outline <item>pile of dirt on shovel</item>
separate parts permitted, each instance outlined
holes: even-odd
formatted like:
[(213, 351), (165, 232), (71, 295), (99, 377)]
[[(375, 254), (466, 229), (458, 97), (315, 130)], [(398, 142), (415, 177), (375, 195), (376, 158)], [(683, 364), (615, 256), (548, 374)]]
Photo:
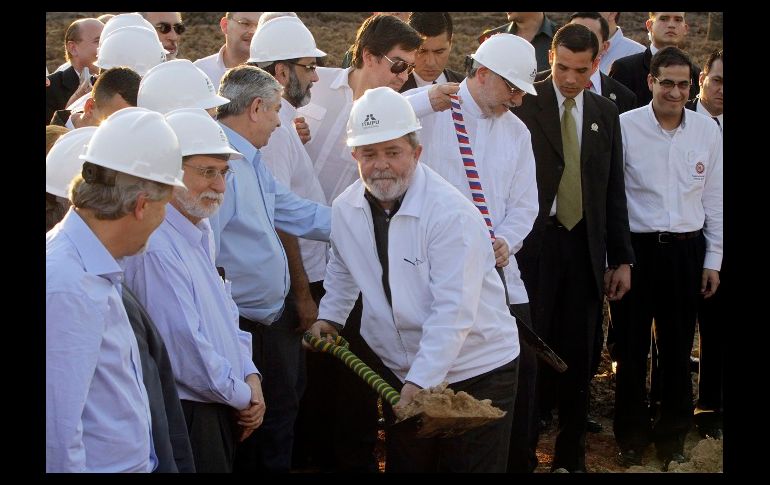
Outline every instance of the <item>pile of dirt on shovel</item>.
[(502, 417), (507, 413), (492, 405), (490, 399), (478, 400), (469, 394), (463, 391), (456, 393), (451, 389), (447, 387), (447, 383), (443, 382), (439, 385), (418, 391), (411, 402), (405, 406), (398, 419), (403, 420), (421, 413), (431, 417), (444, 418), (483, 418), (492, 420)]

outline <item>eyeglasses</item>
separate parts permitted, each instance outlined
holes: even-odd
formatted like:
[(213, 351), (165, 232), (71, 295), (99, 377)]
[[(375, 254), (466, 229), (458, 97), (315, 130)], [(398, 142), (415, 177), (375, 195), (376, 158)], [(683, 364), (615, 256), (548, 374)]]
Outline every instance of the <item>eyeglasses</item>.
[(171, 31), (172, 27), (176, 33), (176, 34), (181, 35), (186, 31), (186, 26), (182, 23), (171, 24), (166, 22), (159, 22), (154, 26), (161, 34), (167, 34)]
[(303, 67), (306, 71), (310, 72), (314, 72), (318, 66), (316, 65), (318, 64), (311, 64), (307, 65), (296, 62), (290, 61), (286, 61), (290, 64)]
[(507, 80), (507, 79), (502, 76), (498, 75), (508, 87), (511, 95), (517, 95), (524, 92), (525, 91), (519, 88), (518, 88)]
[(216, 178), (217, 175), (221, 175), (223, 179), (230, 173), (234, 173), (232, 169), (228, 168), (220, 170), (214, 168), (208, 167), (200, 167), (187, 164), (182, 164), (191, 168), (197, 169), (202, 176), (206, 179), (212, 180)]
[(237, 23), (243, 28), (248, 30), (252, 28), (256, 29), (258, 25), (257, 23), (253, 23), (247, 20), (239, 19), (230, 19)]
[(389, 56), (383, 54), (383, 57), (391, 63), (390, 71), (394, 74), (399, 74), (405, 71), (407, 72), (407, 75), (412, 73), (416, 66), (413, 64), (400, 59), (394, 61), (387, 57)]
[(689, 90), (691, 83), (689, 80), (677, 82), (671, 81), (673, 80), (665, 79), (661, 80), (653, 76), (653, 77), (660, 85), (662, 87), (667, 90), (673, 89), (674, 86), (677, 86), (681, 91)]

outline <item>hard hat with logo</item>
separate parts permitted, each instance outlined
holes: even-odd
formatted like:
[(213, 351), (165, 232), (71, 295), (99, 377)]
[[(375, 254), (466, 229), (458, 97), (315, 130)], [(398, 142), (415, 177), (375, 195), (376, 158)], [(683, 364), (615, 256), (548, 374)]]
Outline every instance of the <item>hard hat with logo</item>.
[(103, 45), (104, 41), (115, 31), (120, 28), (130, 26), (137, 26), (146, 28), (155, 33), (155, 29), (152, 24), (138, 13), (125, 13), (116, 15), (107, 21), (100, 35), (99, 46)]
[(229, 99), (218, 95), (210, 78), (190, 61), (186, 59), (176, 59), (159, 64), (148, 71), (143, 77), (139, 85), (137, 106), (145, 108), (165, 114), (173, 110), (183, 108), (193, 108), (210, 109), (228, 103)]
[(301, 58), (306, 57), (322, 57), (328, 54), (316, 48), (316, 43), (312, 34), (302, 22), (297, 17), (278, 17), (263, 24), (255, 33), (251, 40), (250, 47), (250, 57), (247, 62), (266, 62)]
[(94, 133), (85, 152), (79, 158), (97, 165), (145, 179), (165, 184), (185, 187), (183, 183), (182, 158), (178, 140), (173, 130), (160, 113), (137, 107), (130, 107), (119, 110), (104, 120)]
[(500, 33), (490, 37), (479, 46), (475, 53), (469, 56), (495, 73), (503, 77), (519, 88), (532, 95), (537, 95), (533, 83), (537, 74), (537, 64), (534, 47), (528, 41), (516, 35), (505, 33)]
[(98, 127), (90, 126), (72, 130), (61, 136), (54, 144), (46, 157), (46, 192), (64, 198), (68, 198), (67, 189), (72, 179), (81, 171), (83, 161), (78, 157), (84, 153), (86, 146)]
[(165, 61), (165, 52), (156, 33), (143, 27), (133, 26), (119, 28), (109, 35), (98, 50), (97, 59), (93, 64), (103, 69), (107, 69), (118, 66), (126, 66), (137, 72), (140, 76), (144, 76), (151, 68)]
[(174, 131), (178, 139), (182, 156), (216, 154), (229, 155), (229, 159), (242, 158), (242, 154), (232, 148), (221, 126), (202, 109), (187, 108), (174, 110), (166, 114), (166, 120)]
[(353, 147), (372, 144), (395, 139), (422, 128), (410, 103), (400, 94), (388, 87), (378, 87), (367, 91), (357, 100), (353, 104), (347, 126), (347, 146)]

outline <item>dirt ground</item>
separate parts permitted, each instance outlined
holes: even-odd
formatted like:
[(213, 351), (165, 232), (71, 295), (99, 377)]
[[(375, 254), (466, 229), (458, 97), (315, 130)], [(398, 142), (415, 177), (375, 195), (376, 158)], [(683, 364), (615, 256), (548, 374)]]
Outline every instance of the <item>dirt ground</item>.
[[(326, 65), (338, 67), (344, 53), (354, 40), (356, 30), (370, 12), (296, 12), (313, 34), (319, 48), (327, 52)], [(182, 12), (182, 18), (189, 28), (182, 38), (179, 57), (194, 60), (216, 53), (225, 40), (217, 23), (225, 12)], [(507, 23), (505, 14), (501, 12), (451, 12), (454, 28), (454, 38), (449, 67), (462, 72), (464, 56), (475, 51), (478, 45), (477, 36), (485, 30)], [(67, 25), (77, 18), (96, 17), (105, 13), (117, 14), (122, 12), (47, 12), (46, 17), (46, 66), (51, 73), (64, 61), (63, 40)], [(712, 49), (723, 46), (721, 41), (707, 41), (708, 12), (686, 12), (686, 19), (689, 25), (689, 32), (684, 47), (699, 65), (703, 64)], [(620, 23), (625, 35), (646, 45), (648, 41), (644, 23), (648, 12), (624, 12), (621, 16)], [(570, 12), (545, 12), (558, 26), (567, 21)]]

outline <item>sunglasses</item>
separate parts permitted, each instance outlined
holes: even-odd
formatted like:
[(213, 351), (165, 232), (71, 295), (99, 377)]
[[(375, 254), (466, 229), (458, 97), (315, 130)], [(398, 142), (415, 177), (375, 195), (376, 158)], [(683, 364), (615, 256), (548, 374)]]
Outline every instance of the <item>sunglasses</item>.
[(415, 64), (409, 63), (403, 60), (399, 59), (395, 60), (391, 60), (388, 56), (383, 54), (383, 57), (391, 63), (390, 71), (394, 74), (399, 74), (405, 71), (410, 75), (415, 68)]
[(176, 33), (176, 34), (181, 35), (186, 31), (186, 26), (182, 23), (171, 24), (166, 22), (159, 22), (154, 26), (161, 34), (167, 34), (171, 31), (172, 27)]

